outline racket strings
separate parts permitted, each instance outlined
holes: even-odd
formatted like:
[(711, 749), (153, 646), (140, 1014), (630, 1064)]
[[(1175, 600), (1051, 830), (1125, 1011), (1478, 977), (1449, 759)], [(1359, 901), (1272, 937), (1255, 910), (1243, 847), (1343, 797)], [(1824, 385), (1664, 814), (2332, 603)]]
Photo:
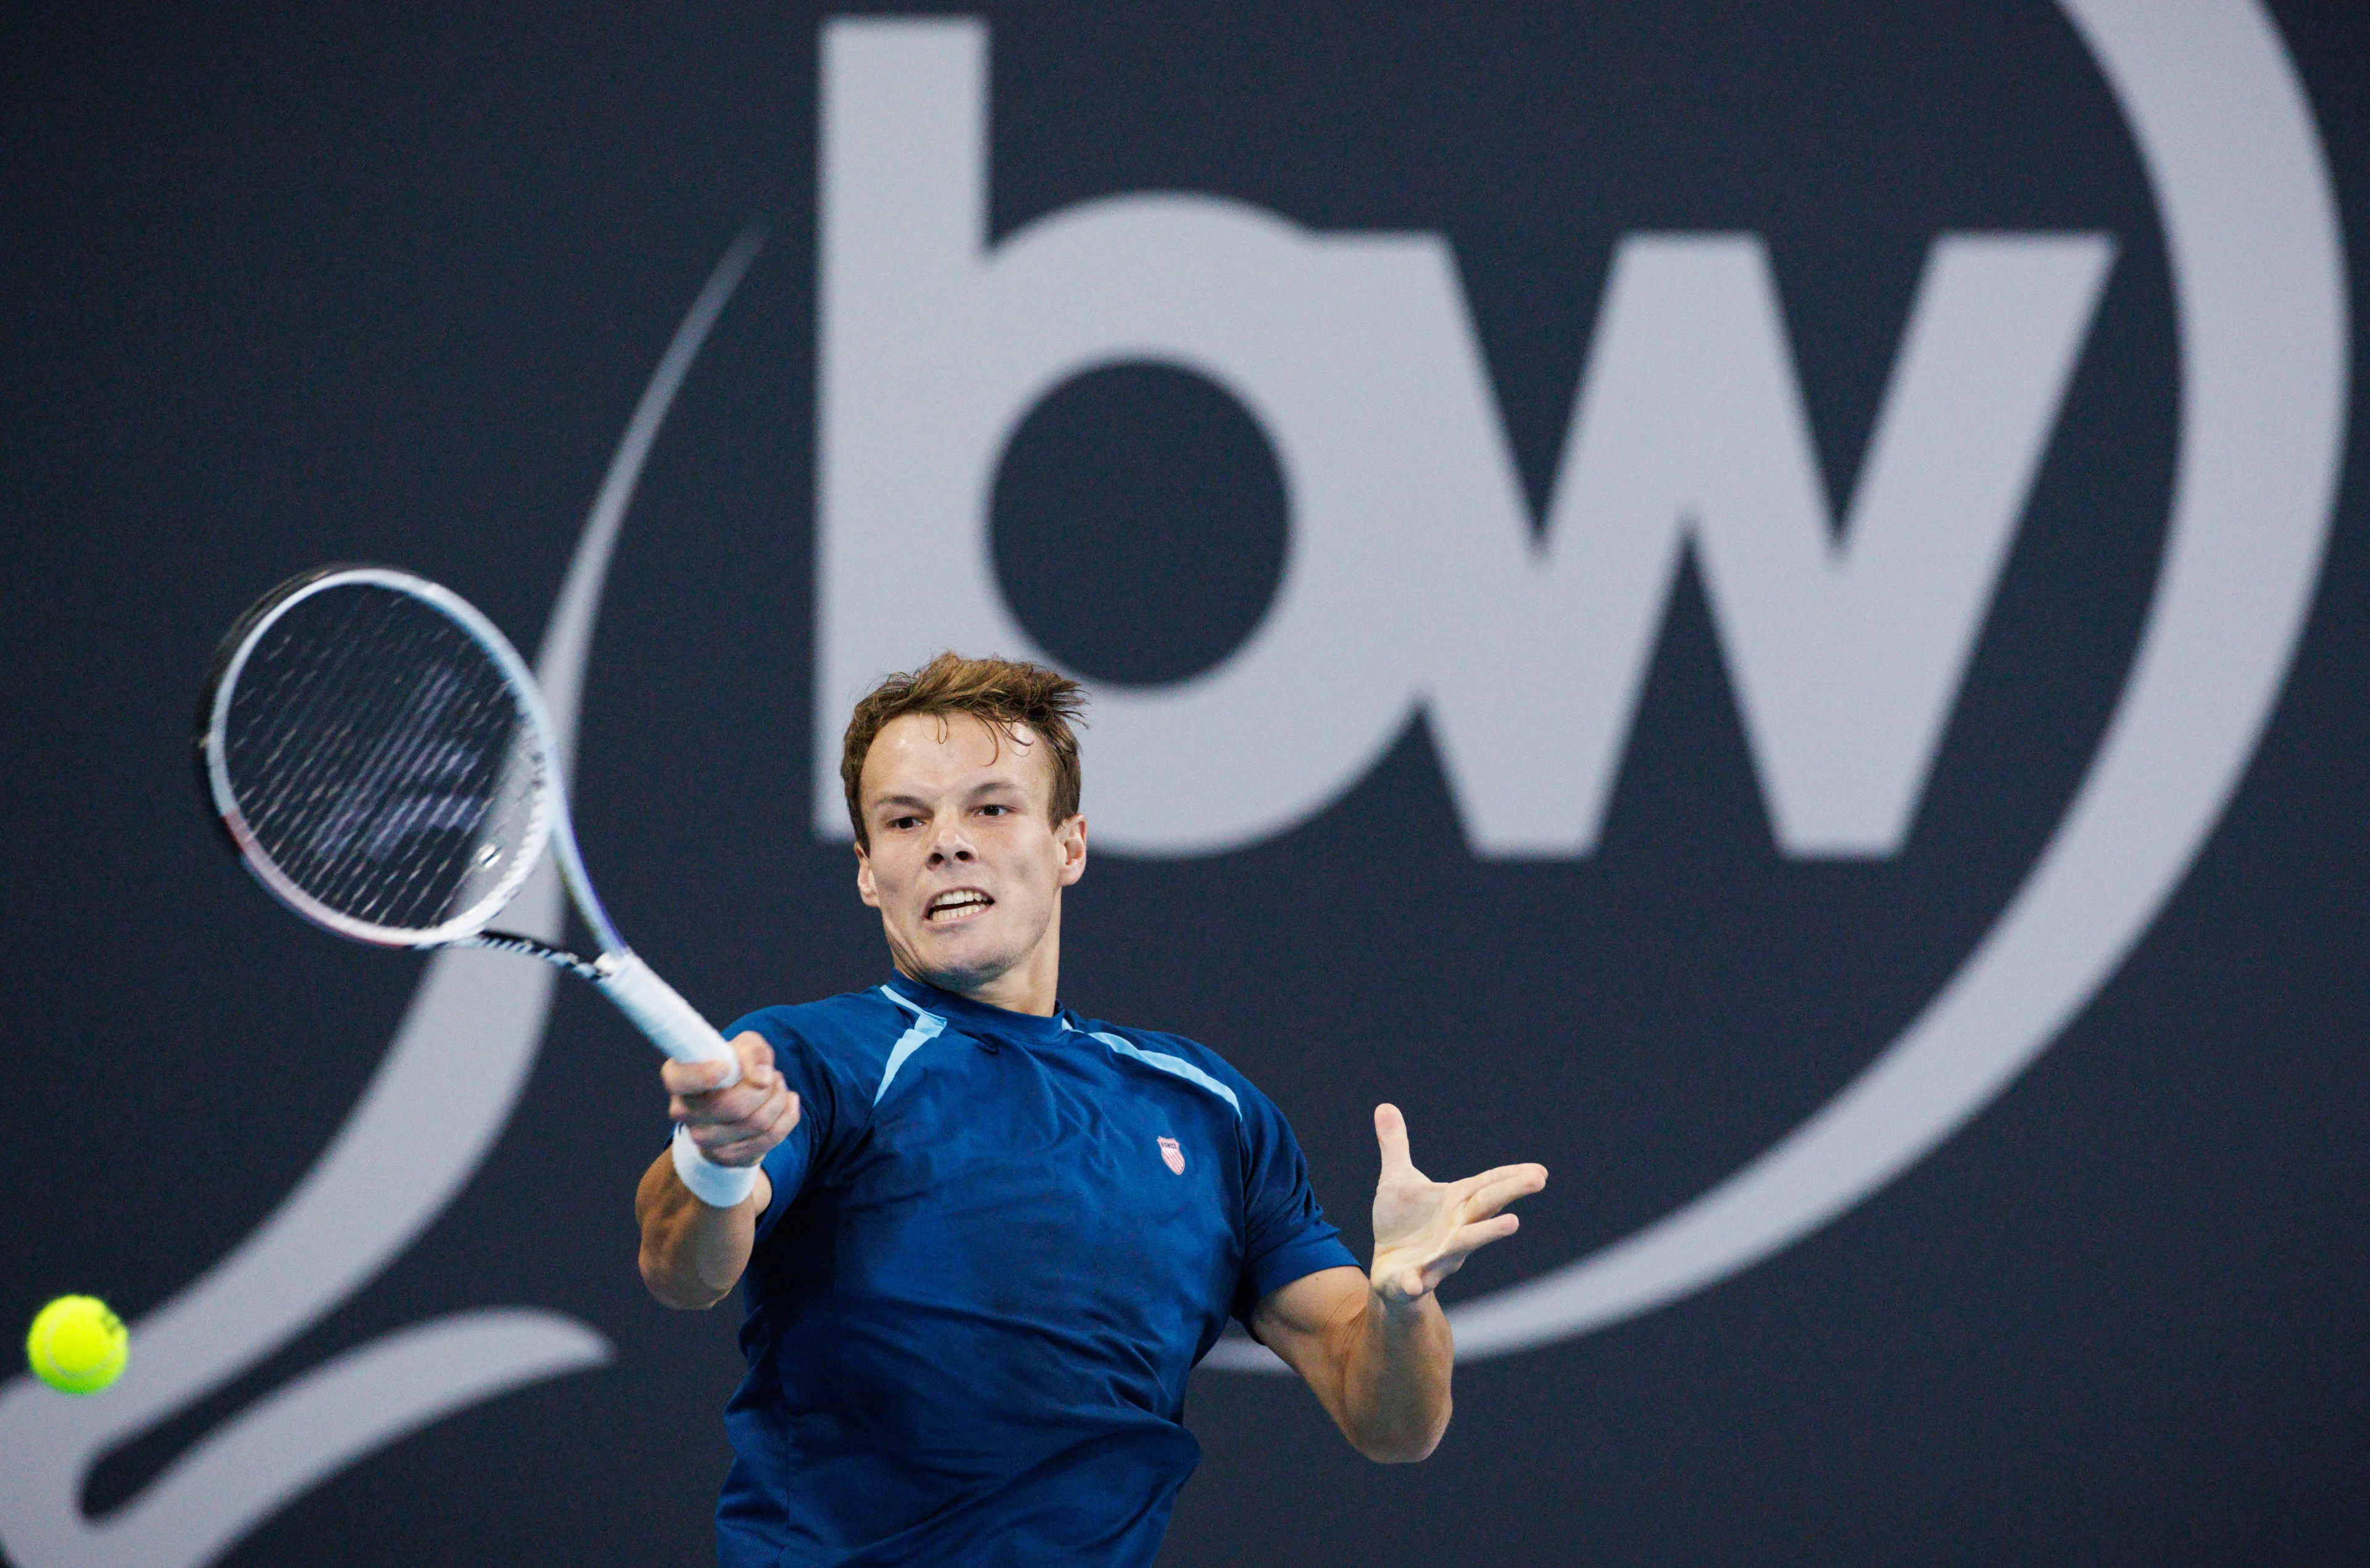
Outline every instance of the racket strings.
[[(475, 652), (463, 637), (435, 637), (436, 619), (424, 610), (419, 615), (428, 638), (405, 637), (399, 599), (388, 594), (350, 619), (339, 639), (339, 670), (315, 687), (279, 734), (273, 754), (284, 776), (303, 777), (306, 787), (293, 791), (298, 808), (285, 817), (281, 845), (309, 863), (324, 901), (375, 924), (426, 925), (446, 917), (472, 863), (454, 864), (468, 833), (487, 814), (486, 779), (471, 777), (470, 760), (492, 757), (510, 722), (506, 701), (470, 706), (450, 658)], [(356, 658), (374, 665), (386, 656), (391, 681), (351, 669)], [(292, 740), (310, 765), (301, 773), (289, 773)]]
[(388, 586), (353, 582), (315, 592), (293, 604), (254, 640), (226, 709), (222, 743), (227, 781), (256, 846), (299, 891), (339, 915), (394, 932), (431, 930), (508, 888), (525, 874), (521, 853), (539, 845), (544, 791), (535, 738), (498, 664), (468, 634), (434, 606)]

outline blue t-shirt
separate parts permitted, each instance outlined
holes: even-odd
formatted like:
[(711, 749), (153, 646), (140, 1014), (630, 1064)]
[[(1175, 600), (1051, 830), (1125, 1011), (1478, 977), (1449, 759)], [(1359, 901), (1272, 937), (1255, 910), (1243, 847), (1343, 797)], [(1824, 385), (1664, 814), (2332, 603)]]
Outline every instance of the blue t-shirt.
[(723, 1568), (824, 1565), (1149, 1564), (1200, 1447), (1181, 1424), (1186, 1378), (1233, 1315), (1247, 1322), (1260, 1299), (1307, 1273), (1356, 1262), (1317, 1206), (1298, 1144), (1277, 1107), (1218, 1057), (1191, 1041), (1076, 1017), (1014, 1014), (898, 976), (874, 990), (750, 1014), (726, 1032), (763, 1034), (802, 1105), (800, 1125), (764, 1162), (774, 1189), (744, 1279), (746, 1376), (725, 1419), (736, 1458), (718, 1508)]

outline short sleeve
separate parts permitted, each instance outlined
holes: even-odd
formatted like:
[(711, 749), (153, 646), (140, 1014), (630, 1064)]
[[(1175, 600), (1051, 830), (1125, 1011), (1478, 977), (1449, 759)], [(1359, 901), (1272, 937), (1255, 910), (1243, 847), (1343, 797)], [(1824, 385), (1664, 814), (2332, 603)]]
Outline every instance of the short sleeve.
[(1336, 1266), (1359, 1267), (1358, 1261), (1326, 1219), (1313, 1191), (1304, 1155), (1284, 1116), (1265, 1096), (1254, 1090), (1239, 1098), (1246, 1145), (1246, 1253), (1231, 1311), (1248, 1328), (1258, 1303), (1274, 1291), (1307, 1275)]
[(723, 1032), (728, 1039), (750, 1030), (760, 1034), (773, 1048), (777, 1069), (800, 1102), (799, 1125), (760, 1162), (772, 1185), (768, 1208), (758, 1218), (755, 1233), (760, 1243), (800, 1190), (811, 1172), (826, 1162), (849, 1132), (846, 1086), (811, 1043), (790, 1024), (784, 1009), (768, 1009), (742, 1017)]

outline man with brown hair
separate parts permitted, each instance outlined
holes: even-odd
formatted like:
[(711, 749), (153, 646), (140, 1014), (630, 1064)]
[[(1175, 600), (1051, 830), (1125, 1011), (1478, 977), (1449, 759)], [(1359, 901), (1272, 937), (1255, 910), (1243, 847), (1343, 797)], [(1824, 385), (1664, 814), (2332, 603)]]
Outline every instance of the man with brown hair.
[(863, 901), (880, 910), (895, 972), (872, 990), (752, 1014), (732, 1029), (742, 1081), (717, 1090), (713, 1066), (664, 1065), (672, 1115), (712, 1162), (760, 1171), (751, 1196), (723, 1209), (685, 1188), (670, 1154), (653, 1162), (637, 1194), (645, 1282), (669, 1306), (706, 1308), (745, 1281), (748, 1375), (726, 1413), (736, 1460), (719, 1505), (719, 1550), (724, 1568), (797, 1564), (1145, 1564), (1200, 1450), (1181, 1424), (1185, 1378), (1233, 1315), (1303, 1377), (1354, 1448), (1381, 1461), (1421, 1459), (1449, 1421), (1450, 1333), (1432, 1292), (1474, 1250), (1515, 1230), (1505, 1204), (1545, 1185), (1545, 1169), (1526, 1163), (1443, 1185), (1415, 1171), (1398, 1109), (1376, 1107), (1382, 1171), (1374, 1203), (1375, 1259), (1363, 1270), (1321, 1215), (1292, 1130), (1271, 1103), (1215, 1054), (1187, 1039), (1088, 1020), (1057, 1003), (1061, 895), (1086, 869), (1076, 682), (1031, 664), (943, 655), (859, 701), (846, 733), (842, 765)]

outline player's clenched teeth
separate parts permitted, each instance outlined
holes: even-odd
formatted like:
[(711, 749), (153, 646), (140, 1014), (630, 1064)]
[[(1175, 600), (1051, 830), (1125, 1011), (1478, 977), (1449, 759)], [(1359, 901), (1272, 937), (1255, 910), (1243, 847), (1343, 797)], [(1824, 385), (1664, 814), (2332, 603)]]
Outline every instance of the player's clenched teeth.
[(947, 923), (969, 918), (982, 911), (994, 902), (988, 896), (975, 889), (961, 889), (943, 894), (933, 899), (926, 913), (926, 921), (934, 923)]

